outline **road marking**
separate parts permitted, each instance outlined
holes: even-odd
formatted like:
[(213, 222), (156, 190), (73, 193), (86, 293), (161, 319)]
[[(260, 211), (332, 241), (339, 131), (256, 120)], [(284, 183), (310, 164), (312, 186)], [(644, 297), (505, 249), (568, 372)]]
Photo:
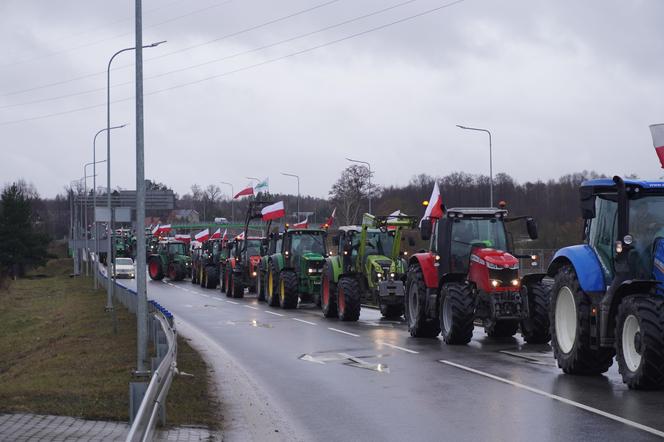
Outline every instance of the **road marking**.
[(311, 325), (317, 326), (316, 325), (318, 324), (308, 321), (297, 318), (292, 318), (293, 320), (304, 323)]
[(442, 363), (451, 366), (482, 376), (526, 390), (539, 395), (547, 397), (565, 404), (573, 406), (621, 423), (650, 433), (660, 437), (664, 437), (664, 432), (624, 418), (589, 406), (560, 396), (553, 394), (516, 382), (469, 367), (446, 360), (438, 360)]
[(360, 335), (337, 329), (336, 328), (328, 327), (329, 330), (344, 334), (356, 337), (359, 337)]
[(267, 310), (266, 310), (263, 312), (270, 314), (282, 317), (285, 315), (278, 313)]
[(230, 301), (226, 300), (228, 301), (225, 301), (225, 302), (237, 305), (238, 304), (239, 304), (238, 302)]
[(200, 293), (200, 295), (205, 297), (210, 298), (210, 296), (209, 295)]
[(258, 308), (253, 306), (248, 305), (244, 305), (245, 308), (249, 308), (251, 309), (258, 310)]
[(376, 341), (377, 344), (383, 345), (406, 352), (413, 354), (419, 354), (419, 352), (406, 348), (395, 345), (382, 341)]

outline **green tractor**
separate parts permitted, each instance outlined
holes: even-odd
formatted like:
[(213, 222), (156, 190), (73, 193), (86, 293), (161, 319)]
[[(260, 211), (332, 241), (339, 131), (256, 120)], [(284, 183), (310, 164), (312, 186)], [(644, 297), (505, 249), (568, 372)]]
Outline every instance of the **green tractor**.
[(195, 282), (200, 284), (201, 287), (211, 289), (215, 289), (219, 281), (219, 264), (221, 253), (223, 250), (221, 246), (221, 239), (213, 239), (205, 242), (200, 249), (199, 264), (196, 268), (192, 267), (192, 278), (195, 278)]
[(319, 303), (319, 299), (322, 269), (327, 255), (326, 239), (328, 231), (319, 229), (288, 229), (281, 234), (272, 236), (269, 246), (274, 253), (266, 256), (266, 272), (261, 271), (261, 287), (264, 287), (265, 298), (269, 306), (274, 306), (278, 305), (282, 308), (287, 309), (297, 308), (299, 301)]
[(150, 278), (157, 281), (161, 280), (166, 276), (173, 281), (179, 281), (184, 279), (191, 271), (191, 258), (187, 253), (187, 246), (185, 242), (170, 240), (158, 242), (156, 253), (149, 256), (148, 263), (148, 270)]
[(266, 288), (269, 266), (269, 261), (271, 256), (277, 253), (277, 251), (281, 251), (281, 247), (283, 235), (281, 232), (274, 232), (269, 234), (263, 245), (264, 253), (261, 253), (261, 259), (258, 267), (257, 284), (257, 293), (259, 301), (265, 301), (267, 292)]
[(220, 277), (220, 291), (225, 293), (229, 284), (229, 276), (226, 271), (227, 266), (230, 266), (230, 259), (232, 255), (236, 240), (234, 238), (229, 240), (225, 241), (221, 247), (219, 258), (219, 264), (218, 269)]
[(378, 305), (384, 318), (400, 318), (404, 312), (404, 305), (406, 266), (401, 250), (402, 230), (415, 228), (418, 222), (414, 217), (403, 215), (377, 216), (364, 214), (362, 226), (341, 226), (338, 235), (333, 238), (333, 243), (338, 249), (338, 253), (326, 259), (322, 274), (321, 297), (321, 307), (326, 318), (337, 317), (344, 321), (355, 321), (359, 319), (362, 301)]

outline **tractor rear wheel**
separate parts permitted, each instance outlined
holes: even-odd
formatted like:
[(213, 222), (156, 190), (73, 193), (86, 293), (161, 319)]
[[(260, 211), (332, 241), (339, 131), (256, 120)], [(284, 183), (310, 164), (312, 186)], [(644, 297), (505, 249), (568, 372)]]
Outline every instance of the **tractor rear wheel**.
[(297, 307), (298, 303), (298, 278), (296, 273), (292, 271), (281, 271), (279, 277), (279, 304), (282, 309), (292, 309)]
[(206, 273), (205, 269), (201, 266), (197, 274), (197, 279), (199, 284), (203, 289), (206, 285), (205, 278), (206, 277)]
[(224, 291), (226, 295), (226, 297), (230, 297), (232, 296), (231, 287), (231, 279), (232, 269), (229, 265), (225, 270), (224, 275)]
[(258, 301), (265, 301), (266, 297), (265, 290), (265, 283), (263, 279), (264, 277), (263, 273), (260, 267), (259, 267), (257, 271), (257, 289)]
[(156, 280), (158, 281), (163, 279), (164, 275), (160, 259), (157, 257), (153, 257), (149, 259), (148, 267), (149, 275), (152, 280)]
[(401, 317), (404, 313), (404, 304), (388, 304), (380, 303), (380, 311), (383, 317), (387, 319), (397, 319)]
[(343, 321), (358, 321), (360, 314), (361, 303), (360, 296), (360, 287), (356, 278), (352, 277), (341, 277), (338, 284), (337, 300), (338, 314), (338, 318)]
[(329, 318), (336, 318), (338, 315), (336, 297), (337, 288), (335, 283), (331, 279), (331, 274), (332, 270), (327, 263), (324, 266), (321, 278), (321, 290), (320, 297), (321, 307), (324, 317)]
[(441, 332), (445, 342), (450, 345), (464, 345), (470, 342), (472, 338), (474, 327), (474, 309), (475, 299), (471, 288), (468, 284), (458, 283), (447, 283), (441, 288), (440, 307), (439, 311)]
[(230, 279), (232, 298), (244, 298), (244, 288), (241, 281), (241, 276), (235, 272), (231, 272)]
[(494, 338), (502, 338), (513, 337), (518, 330), (519, 326), (519, 320), (505, 320), (499, 321), (491, 320), (487, 320), (484, 325), (485, 332), (489, 337)]
[(618, 365), (623, 381), (630, 389), (659, 389), (664, 387), (664, 327), (664, 304), (661, 300), (646, 296), (632, 296), (623, 300), (618, 309), (615, 336), (615, 341)]
[(427, 289), (424, 282), (422, 271), (419, 265), (413, 263), (408, 270), (406, 285), (405, 308), (405, 317), (410, 335), (414, 337), (436, 337), (440, 332), (440, 323), (438, 319), (433, 319), (427, 316)]
[(613, 348), (607, 348), (591, 349), (590, 344), (590, 319), (591, 303), (589, 298), (581, 289), (575, 273), (571, 266), (563, 266), (556, 275), (551, 292), (550, 320), (551, 328), (551, 345), (559, 367), (566, 373), (587, 375), (600, 374), (606, 372), (612, 364), (615, 351)]
[(207, 266), (205, 270), (205, 288), (212, 289), (216, 288), (216, 287), (218, 283), (218, 276), (217, 269), (213, 266)]
[(173, 264), (174, 272), (174, 281), (180, 281), (185, 279), (186, 273), (184, 266), (180, 263), (177, 262)]
[(269, 306), (277, 306), (279, 303), (279, 301), (276, 282), (277, 282), (277, 273), (272, 262), (269, 265), (266, 288), (266, 301)]
[(196, 267), (192, 265), (192, 268), (190, 273), (191, 281), (192, 284), (196, 284), (198, 282), (197, 279), (197, 272)]
[(521, 334), (526, 342), (532, 344), (542, 344), (551, 341), (551, 335), (549, 318), (550, 286), (539, 282), (540, 283), (531, 284), (525, 287), (527, 294), (529, 318), (520, 322)]

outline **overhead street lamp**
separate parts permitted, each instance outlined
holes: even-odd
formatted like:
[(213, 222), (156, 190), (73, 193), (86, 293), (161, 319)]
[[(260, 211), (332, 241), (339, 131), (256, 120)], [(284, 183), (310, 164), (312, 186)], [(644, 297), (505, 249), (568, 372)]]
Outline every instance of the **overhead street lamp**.
[(369, 213), (372, 213), (371, 198), (371, 168), (370, 163), (364, 161), (353, 159), (346, 157), (346, 160), (357, 163), (363, 164), (367, 166), (369, 173), (369, 193), (368, 197)]
[[(87, 172), (87, 167), (91, 165), (95, 166), (95, 162), (90, 162), (84, 164), (84, 197), (85, 195), (84, 204), (85, 206), (83, 210), (84, 214), (84, 229), (86, 261), (85, 265), (86, 267), (86, 276), (89, 276), (89, 268), (90, 270), (89, 260), (90, 256), (88, 248), (88, 203), (87, 180), (88, 177)], [(96, 178), (93, 171), (93, 180)], [(100, 163), (105, 162), (106, 160), (97, 162)]]
[(487, 133), (489, 137), (489, 148), (490, 170), (490, 207), (493, 207), (493, 183), (492, 160), (492, 136), (490, 131), (486, 129), (481, 128), (469, 127), (461, 125), (455, 125), (461, 129), (468, 130), (479, 131)]
[[(107, 67), (107, 125), (106, 129), (107, 139), (107, 203), (109, 214), (109, 230), (108, 241), (107, 264), (108, 275), (107, 298), (106, 311), (113, 311), (112, 295), (114, 282), (112, 272), (110, 272), (110, 266), (113, 261), (113, 250), (112, 246), (113, 230), (113, 215), (111, 199), (111, 165), (110, 134), (111, 130), (110, 117), (110, 71), (111, 65), (116, 56), (124, 52), (135, 50), (136, 47), (125, 48), (120, 50), (113, 54), (109, 60)], [(140, 48), (147, 48), (156, 47), (166, 41), (160, 41), (145, 46), (138, 44)], [(140, 22), (139, 17), (136, 17), (137, 22)], [(140, 10), (138, 3), (136, 8)], [(140, 236), (144, 237), (144, 233)], [(141, 238), (137, 237), (137, 241)], [(137, 267), (137, 275), (139, 268)], [(137, 131), (140, 129), (137, 126)], [(136, 95), (138, 96), (138, 90)]]
[(298, 175), (293, 174), (289, 173), (281, 172), (282, 175), (287, 176), (293, 177), (297, 179), (297, 192), (298, 190), (297, 197), (297, 218), (296, 222), (299, 222), (300, 206), (300, 179)]
[(219, 183), (230, 186), (231, 190), (231, 220), (234, 221), (234, 196), (235, 196), (233, 184), (229, 182), (221, 181)]
[[(123, 125), (115, 126), (110, 128), (104, 128), (98, 131), (95, 135), (93, 139), (93, 222), (95, 226), (95, 262), (98, 263), (99, 255), (99, 238), (97, 226), (96, 211), (96, 192), (97, 188), (96, 183), (96, 140), (98, 135), (105, 131), (117, 129), (122, 128), (127, 126), (127, 124), (121, 124)], [(95, 290), (98, 289), (99, 284), (98, 277), (98, 273), (96, 268), (94, 274)]]

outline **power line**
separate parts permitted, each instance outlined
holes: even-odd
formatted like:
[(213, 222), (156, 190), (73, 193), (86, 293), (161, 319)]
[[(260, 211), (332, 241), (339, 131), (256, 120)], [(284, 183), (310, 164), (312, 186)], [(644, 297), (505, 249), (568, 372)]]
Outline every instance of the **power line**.
[[(153, 95), (193, 85), (245, 71), (272, 63), (296, 56), (362, 36), (436, 12), (464, 2), (466, 0), (455, 0), (434, 8), (381, 25), (337, 39), (260, 62), (217, 74), (193, 81), (183, 83), (169, 87), (155, 90), (144, 94), (145, 96)], [(4, 126), (29, 121), (33, 121), (88, 110), (105, 106), (106, 102), (101, 104), (92, 105), (60, 112), (31, 117), (15, 120), (0, 122), (0, 126)], [(113, 104), (131, 100), (135, 97), (131, 96), (126, 98), (111, 101)]]
[[(149, 80), (158, 78), (216, 63), (252, 53), (294, 41), (365, 19), (421, 0), (407, 0), (402, 2), (346, 20), (321, 28), (272, 43), (204, 62), (168, 71), (144, 78)], [(0, 106), (0, 110), (22, 106), (58, 100), (87, 94), (105, 90), (105, 87), (101, 87), (73, 93), (19, 103), (4, 105)], [(133, 84), (133, 80), (112, 85), (114, 87), (123, 86)]]

